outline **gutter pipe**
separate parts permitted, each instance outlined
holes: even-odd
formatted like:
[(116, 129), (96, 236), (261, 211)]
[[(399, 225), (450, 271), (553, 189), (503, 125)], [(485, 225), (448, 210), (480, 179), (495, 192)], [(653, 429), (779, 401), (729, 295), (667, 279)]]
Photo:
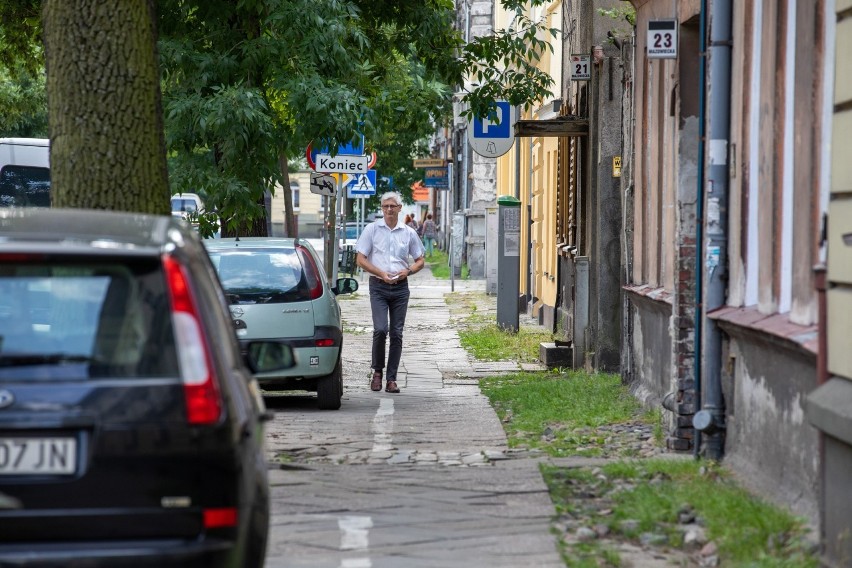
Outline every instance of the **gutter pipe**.
[(703, 456), (719, 461), (724, 453), (725, 407), (721, 383), (721, 357), (722, 335), (716, 322), (706, 317), (707, 313), (725, 305), (726, 301), (728, 273), (727, 265), (728, 221), (728, 145), (730, 133), (730, 115), (732, 24), (732, 0), (713, 0), (709, 19), (709, 80), (707, 84), (709, 108), (709, 144), (706, 149), (707, 160), (706, 183), (699, 193), (699, 204), (703, 204), (699, 224), (703, 224), (705, 241), (697, 241), (696, 259), (703, 259), (703, 270), (700, 277), (703, 300), (700, 313), (701, 345), (700, 359), (701, 365), (703, 408), (693, 416), (693, 426), (706, 437)]
[[(706, 42), (707, 26), (706, 22), (707, 0), (701, 0), (700, 14), (699, 71), (699, 131), (697, 177), (696, 222), (695, 286), (694, 333), (694, 372), (695, 408), (700, 408), (702, 403), (701, 392), (702, 385), (701, 366), (701, 346), (702, 342), (701, 325), (703, 319), (702, 296), (702, 262), (703, 222), (704, 177), (704, 165), (706, 106)], [(699, 456), (702, 434), (700, 430), (694, 429), (693, 454), (696, 460)]]

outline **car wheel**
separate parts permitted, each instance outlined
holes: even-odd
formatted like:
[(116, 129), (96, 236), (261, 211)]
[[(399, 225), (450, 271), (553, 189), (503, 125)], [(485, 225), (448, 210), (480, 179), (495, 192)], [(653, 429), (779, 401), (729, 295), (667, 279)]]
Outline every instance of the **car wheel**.
[(329, 375), (318, 379), (317, 384), (318, 407), (322, 410), (336, 410), (341, 407), (341, 403), (343, 388), (342, 361), (341, 355), (339, 355), (333, 372)]
[(250, 523), (248, 530), (245, 559), (243, 566), (246, 568), (264, 568), (269, 526), (269, 510), (268, 495), (265, 490), (258, 489), (257, 501), (252, 508)]

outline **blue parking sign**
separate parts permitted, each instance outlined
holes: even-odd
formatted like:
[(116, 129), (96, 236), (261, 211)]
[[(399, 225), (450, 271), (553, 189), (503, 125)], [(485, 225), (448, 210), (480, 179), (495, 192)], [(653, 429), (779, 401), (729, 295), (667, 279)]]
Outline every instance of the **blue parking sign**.
[(485, 117), (477, 117), (473, 124), (473, 134), (474, 138), (508, 138), (512, 137), (511, 129), (512, 125), (510, 120), (511, 112), (511, 105), (506, 101), (498, 101), (492, 115)]
[(467, 130), (467, 138), (474, 152), (487, 158), (496, 158), (506, 153), (514, 143), (514, 130), (516, 119), (516, 109), (506, 101), (495, 101), (494, 106), (488, 116), (483, 117), (479, 116), (470, 118)]

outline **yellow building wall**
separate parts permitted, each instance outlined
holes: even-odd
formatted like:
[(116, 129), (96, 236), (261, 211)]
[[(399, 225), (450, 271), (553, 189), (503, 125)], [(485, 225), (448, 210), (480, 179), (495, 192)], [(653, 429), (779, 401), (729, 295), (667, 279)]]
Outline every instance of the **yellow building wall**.
[[(537, 298), (537, 302), (532, 306), (532, 314), (537, 315), (542, 305), (556, 306), (558, 287), (558, 260), (556, 252), (556, 231), (557, 159), (558, 137), (516, 138), (514, 147), (497, 161), (497, 196), (515, 196), (520, 199), (523, 228), (520, 263), (520, 292)], [(554, 48), (553, 53), (545, 53), (539, 62), (538, 67), (548, 72), (554, 80), (554, 88), (558, 91), (561, 78), (561, 37), (553, 38), (547, 35)], [(550, 27), (560, 28), (561, 0), (536, 9), (530, 16), (536, 19), (546, 13)], [(512, 17), (499, 7), (495, 12), (495, 27), (499, 29), (508, 25)], [(538, 120), (544, 118), (535, 113), (535, 109), (523, 110), (518, 118)], [(558, 97), (557, 92), (550, 100), (538, 102), (535, 107), (543, 105)], [(517, 167), (520, 167), (519, 185), (517, 180)], [(532, 218), (531, 226), (529, 216), (530, 209)]]

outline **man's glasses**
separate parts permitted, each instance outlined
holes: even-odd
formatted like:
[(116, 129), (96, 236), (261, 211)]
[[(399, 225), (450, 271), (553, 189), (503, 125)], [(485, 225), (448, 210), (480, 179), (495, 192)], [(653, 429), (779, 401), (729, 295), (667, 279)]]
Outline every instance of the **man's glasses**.
[(382, 205), (381, 208), (389, 210), (399, 208), (397, 207), (402, 207), (399, 205), (392, 204), (394, 205)]

